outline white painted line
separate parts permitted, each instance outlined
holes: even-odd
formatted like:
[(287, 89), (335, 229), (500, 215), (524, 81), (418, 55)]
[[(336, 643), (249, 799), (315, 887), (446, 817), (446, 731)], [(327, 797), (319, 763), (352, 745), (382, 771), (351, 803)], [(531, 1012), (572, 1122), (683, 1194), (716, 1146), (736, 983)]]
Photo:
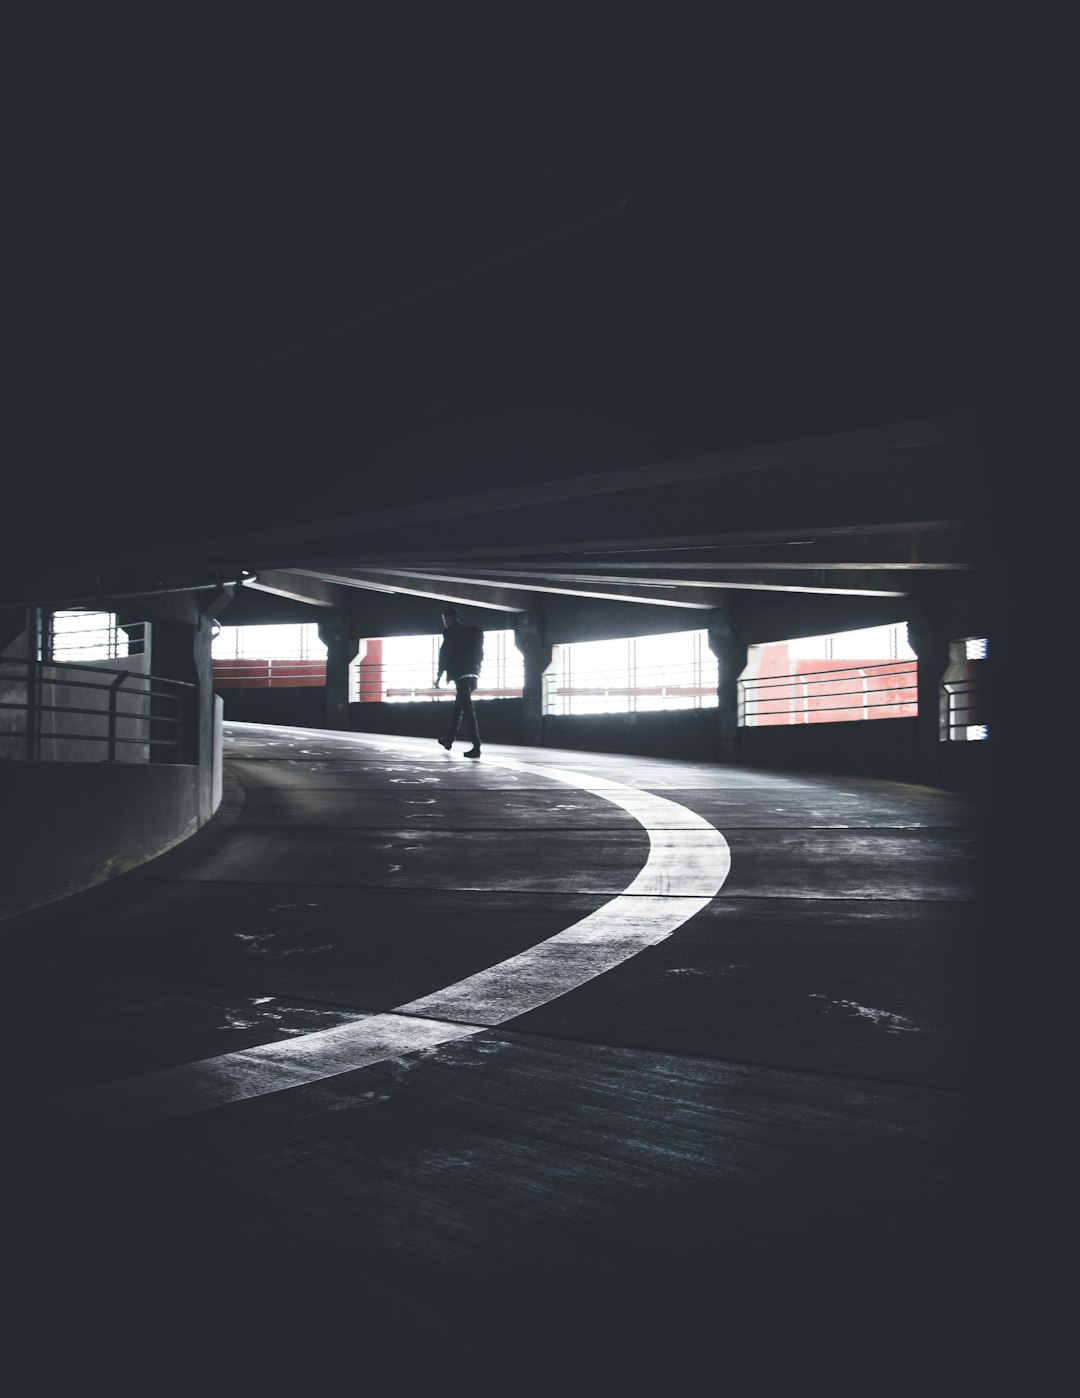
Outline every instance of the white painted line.
[(183, 1116), (304, 1085), (481, 1032), (483, 1026), (446, 1024), (389, 1013), (370, 1016), (330, 1029), (132, 1077), (10, 1105), (5, 1112), (8, 1130), (0, 1153), (7, 1155)]
[(181, 1116), (307, 1084), (483, 1032), (564, 995), (668, 937), (712, 900), (730, 871), (730, 850), (722, 834), (703, 818), (672, 801), (602, 777), (561, 768), (490, 759), (486, 763), (560, 781), (615, 803), (641, 822), (649, 833), (650, 849), (646, 863), (628, 888), (605, 905), (535, 947), (420, 999), (333, 1028), (9, 1107), (7, 1153)]
[[(730, 850), (722, 834), (703, 818), (672, 801), (603, 778), (547, 766), (540, 768), (501, 759), (497, 764), (529, 774), (546, 776), (588, 791), (621, 806), (641, 822), (649, 833), (650, 851), (645, 865), (626, 891), (570, 927), (530, 949), (433, 994), (397, 1007), (400, 1012), (470, 1021), (490, 1027), (505, 1022), (565, 994), (669, 936), (709, 902), (721, 888), (730, 870)], [(669, 828), (658, 829), (649, 817), (666, 819)]]

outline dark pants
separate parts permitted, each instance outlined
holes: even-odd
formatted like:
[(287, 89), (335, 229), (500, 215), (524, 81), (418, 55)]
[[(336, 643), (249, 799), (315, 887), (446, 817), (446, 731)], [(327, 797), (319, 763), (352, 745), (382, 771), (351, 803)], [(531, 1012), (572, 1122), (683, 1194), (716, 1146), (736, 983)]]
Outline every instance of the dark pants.
[(477, 687), (477, 679), (467, 676), (455, 680), (456, 697), (446, 737), (446, 742), (453, 742), (464, 717), (467, 732), (471, 737), (474, 746), (480, 747), (480, 737), (471, 693)]

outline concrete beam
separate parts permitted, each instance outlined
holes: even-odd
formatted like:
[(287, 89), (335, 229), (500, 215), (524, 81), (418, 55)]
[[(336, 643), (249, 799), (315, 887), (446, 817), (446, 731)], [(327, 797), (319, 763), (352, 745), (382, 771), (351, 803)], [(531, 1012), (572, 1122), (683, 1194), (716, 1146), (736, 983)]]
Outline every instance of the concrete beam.
[(320, 607), (328, 608), (347, 604), (348, 598), (341, 587), (315, 576), (286, 570), (260, 570), (255, 577), (245, 580), (244, 586), (253, 589)]
[(486, 584), (477, 580), (439, 579), (405, 573), (396, 574), (364, 570), (363, 574), (302, 569), (297, 574), (354, 589), (429, 598), (433, 600), (483, 607), (496, 611), (515, 613), (526, 611), (534, 604), (527, 591), (497, 584)]
[[(716, 591), (747, 590), (823, 594), (879, 596), (905, 596), (913, 590), (914, 575), (873, 577), (872, 581), (887, 584), (882, 586), (870, 586), (869, 581), (855, 574), (832, 577), (820, 570), (805, 570), (799, 575), (774, 575), (752, 578), (748, 575), (689, 581), (677, 577), (649, 578), (590, 577), (577, 573), (513, 570), (497, 573), (488, 572), (481, 578), (470, 575), (409, 572), (400, 569), (400, 577), (429, 578), (456, 584), (479, 583), (493, 587), (512, 586), (522, 591), (588, 598), (635, 601), (644, 604), (708, 609), (717, 605)], [(384, 570), (377, 575), (381, 579), (399, 575), (398, 570)]]
[[(811, 563), (856, 563), (970, 567), (974, 550), (970, 526), (954, 519), (884, 524), (866, 523), (823, 527), (809, 522), (805, 527), (703, 534), (668, 534), (630, 537), (592, 537), (491, 546), (419, 551), (363, 552), (364, 567), (417, 567), (463, 570), (464, 563), (484, 561), (487, 570), (509, 568), (529, 559), (536, 566), (565, 567), (570, 559), (577, 568), (716, 566), (736, 561), (773, 562), (790, 549)], [(359, 556), (323, 556), (317, 566), (328, 569), (357, 567)]]
[(861, 455), (876, 459), (881, 453), (908, 452), (963, 444), (968, 430), (962, 417), (951, 416), (735, 449), (556, 478), (450, 498), (444, 497), (308, 523), (251, 532), (124, 557), (123, 567), (248, 554), (257, 549), (284, 563), (283, 552), (297, 560), (314, 546), (325, 556), (327, 546), (334, 539), (358, 541), (393, 529), (530, 509), (631, 492), (652, 486), (699, 482), (740, 475), (758, 475), (778, 470), (803, 469), (808, 474), (819, 471), (823, 464), (852, 463)]
[(143, 605), (169, 608), (172, 604), (170, 600), (182, 595), (217, 594), (224, 588), (237, 585), (244, 580), (244, 570), (237, 566), (210, 573), (204, 568), (185, 570), (162, 571), (152, 574), (141, 572), (99, 574), (83, 570), (58, 571), (50, 575), (43, 574), (23, 575), (14, 591), (18, 594), (0, 603), (0, 609), (5, 613), (12, 609), (24, 612), (27, 606), (40, 606), (48, 608), (84, 607), (105, 611), (114, 610), (118, 601), (131, 608)]
[[(967, 557), (961, 558), (955, 552), (938, 558), (916, 557), (894, 548), (842, 547), (809, 542), (801, 546), (777, 545), (771, 548), (758, 546), (696, 549), (697, 558), (687, 559), (678, 556), (687, 550), (659, 545), (646, 552), (667, 555), (661, 559), (602, 559), (574, 558), (573, 566), (578, 572), (602, 578), (605, 573), (617, 573), (645, 579), (679, 573), (689, 582), (713, 572), (796, 571), (823, 569), (834, 571), (946, 572), (969, 571), (978, 566)], [(494, 566), (499, 572), (524, 571), (522, 563), (507, 556), (495, 563), (490, 562), (485, 566), (454, 559), (455, 572), (491, 572)], [(530, 560), (534, 568), (566, 568), (566, 557), (549, 561)], [(431, 560), (426, 566), (448, 566), (451, 561)]]
[[(402, 570), (364, 570), (348, 574), (355, 584), (362, 587), (369, 583), (381, 590), (400, 591), (493, 607), (498, 610), (526, 611), (536, 606), (535, 594), (542, 594), (636, 602), (654, 605), (683, 607), (693, 609), (712, 609), (717, 601), (694, 588), (639, 587), (625, 582), (610, 586), (589, 583), (552, 585), (520, 580), (517, 576), (504, 578), (463, 578), (455, 574), (440, 574)], [(513, 606), (485, 600), (489, 597), (514, 598)]]

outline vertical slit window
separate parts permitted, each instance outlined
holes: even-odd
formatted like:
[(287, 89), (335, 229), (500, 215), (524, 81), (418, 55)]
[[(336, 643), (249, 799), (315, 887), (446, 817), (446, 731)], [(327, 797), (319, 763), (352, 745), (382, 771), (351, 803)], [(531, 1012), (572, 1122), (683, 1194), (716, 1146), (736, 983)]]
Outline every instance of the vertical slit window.
[(988, 652), (988, 640), (983, 637), (969, 637), (950, 643), (950, 663), (942, 682), (940, 737), (946, 741), (986, 741), (990, 735), (986, 719), (984, 670)]

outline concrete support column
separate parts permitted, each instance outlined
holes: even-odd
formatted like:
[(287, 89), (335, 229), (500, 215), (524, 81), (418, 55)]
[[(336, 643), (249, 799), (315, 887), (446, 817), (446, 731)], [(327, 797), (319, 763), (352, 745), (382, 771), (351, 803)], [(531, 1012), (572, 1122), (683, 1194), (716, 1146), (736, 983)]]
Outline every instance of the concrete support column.
[(724, 608), (712, 613), (708, 625), (709, 646), (717, 661), (718, 676), (717, 681), (718, 704), (716, 728), (716, 756), (719, 761), (735, 763), (739, 760), (738, 739), (739, 695), (739, 678), (746, 666), (748, 649), (738, 638), (737, 618), (734, 608)]
[(231, 598), (234, 589), (228, 585), (216, 593), (198, 598), (195, 593), (149, 595), (124, 601), (115, 606), (118, 625), (132, 636), (133, 628), (149, 621), (149, 628), (135, 633), (149, 652), (149, 672), (152, 676), (180, 681), (191, 687), (181, 690), (180, 725), (163, 721), (176, 715), (177, 705), (164, 698), (151, 699), (150, 737), (179, 739), (179, 750), (151, 745), (150, 762), (180, 763), (198, 766), (198, 823), (208, 820), (214, 809), (215, 702), (211, 648), (216, 614)]
[(928, 607), (922, 605), (908, 620), (908, 640), (918, 659), (917, 778), (920, 783), (935, 786), (941, 783), (941, 685), (951, 659), (949, 640), (943, 633), (938, 619)]
[(543, 676), (552, 662), (553, 648), (544, 640), (544, 616), (537, 611), (516, 614), (513, 620), (515, 644), (524, 659), (524, 676), (522, 714), (522, 741), (526, 746), (544, 746), (543, 705)]
[(349, 668), (358, 653), (359, 641), (346, 610), (335, 608), (332, 614), (325, 615), (318, 623), (318, 635), (327, 648), (326, 667), (326, 680), (325, 727), (335, 730), (348, 730), (350, 726), (349, 709)]
[[(181, 690), (180, 726), (163, 720), (176, 715), (176, 705), (165, 699), (151, 700), (151, 738), (179, 738), (179, 752), (151, 745), (150, 762), (179, 762), (199, 767), (199, 822), (205, 822), (212, 812), (212, 778), (214, 754), (214, 699), (211, 650), (213, 619), (191, 604), (187, 621), (161, 616), (154, 618), (151, 628), (150, 672), (159, 678), (177, 680), (193, 687)], [(156, 713), (160, 721), (153, 721)]]
[(30, 607), (13, 610), (5, 616), (0, 613), (0, 653), (11, 659), (26, 663), (0, 666), (0, 700), (18, 707), (0, 710), (0, 758), (35, 759), (40, 757), (40, 716), (35, 703), (41, 692), (39, 657), (43, 633), (42, 608)]
[[(8, 653), (8, 648), (21, 637), (25, 636), (27, 632), (27, 608), (22, 607), (0, 610), (0, 653)], [(10, 654), (17, 654), (16, 650), (12, 650)]]

